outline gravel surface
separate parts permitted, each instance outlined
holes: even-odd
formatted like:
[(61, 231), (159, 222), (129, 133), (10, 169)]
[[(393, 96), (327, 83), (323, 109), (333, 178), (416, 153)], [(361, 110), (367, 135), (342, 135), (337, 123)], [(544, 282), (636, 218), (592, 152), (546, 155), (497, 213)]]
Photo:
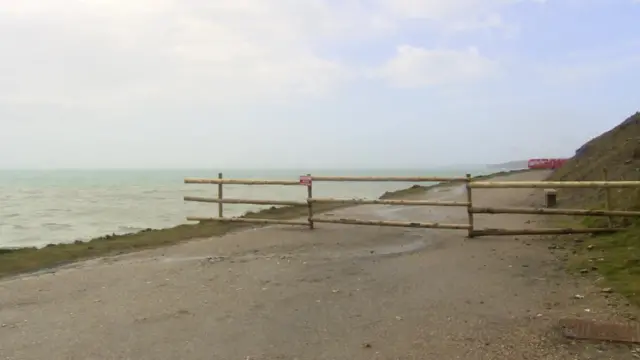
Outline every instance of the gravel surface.
[[(241, 359), (637, 359), (633, 349), (626, 346), (573, 342), (563, 339), (557, 326), (558, 318), (570, 315), (601, 319), (617, 318), (624, 303), (613, 295), (607, 298), (587, 279), (567, 275), (545, 241), (531, 237), (485, 237), (465, 240), (466, 231), (367, 227), (319, 224), (317, 230), (279, 226), (239, 232), (230, 235), (116, 257), (98, 259), (48, 271), (0, 281), (0, 359), (168, 359)], [(465, 208), (359, 206), (324, 216), (370, 219), (466, 222)], [(525, 206), (542, 202), (542, 192), (523, 189), (474, 190), (475, 206)], [(536, 227), (544, 221), (537, 217), (513, 215), (477, 216), (477, 227)], [(432, 189), (422, 199), (464, 200), (464, 188), (453, 186)], [(547, 175), (544, 171), (506, 176), (495, 180), (539, 180)]]

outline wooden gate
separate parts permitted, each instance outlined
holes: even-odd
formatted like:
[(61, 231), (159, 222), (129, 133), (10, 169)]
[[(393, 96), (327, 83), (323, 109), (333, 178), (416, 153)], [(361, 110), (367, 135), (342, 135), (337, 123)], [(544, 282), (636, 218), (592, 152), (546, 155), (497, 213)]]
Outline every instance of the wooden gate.
[[(521, 214), (544, 215), (566, 215), (639, 217), (640, 211), (632, 211), (610, 210), (608, 200), (604, 209), (520, 208), (505, 208), (473, 207), (472, 189), (527, 188), (559, 189), (566, 188), (640, 188), (640, 181), (517, 181), (495, 182), (472, 178), (469, 174), (463, 177), (374, 177), (352, 176), (313, 176), (308, 174), (294, 180), (226, 179), (219, 173), (218, 178), (208, 179), (187, 178), (183, 181), (187, 184), (216, 184), (218, 189), (217, 197), (207, 197), (185, 196), (184, 201), (218, 203), (218, 217), (187, 216), (188, 221), (208, 221), (265, 224), (302, 225), (314, 229), (316, 223), (323, 223), (399, 227), (466, 230), (469, 237), (493, 235), (526, 235), (549, 234), (593, 233), (612, 232), (622, 229), (611, 226), (604, 228), (586, 228), (582, 227), (535, 229), (511, 229), (493, 228), (475, 229), (473, 214)], [(313, 197), (313, 185), (319, 182), (395, 182), (464, 184), (466, 191), (466, 201), (434, 201), (377, 199), (325, 198)], [(323, 205), (329, 205), (329, 208), (358, 205), (430, 206), (443, 206), (466, 207), (468, 223), (456, 224), (429, 222), (411, 222), (340, 218), (334, 219), (320, 218), (314, 215), (328, 208), (314, 209)], [(258, 186), (284, 186), (301, 187), (306, 189), (306, 198), (302, 200), (265, 200), (223, 197), (223, 184)], [(233, 217), (224, 217), (223, 204), (242, 204), (302, 207), (306, 208), (307, 220), (249, 217), (245, 216)]]
[[(183, 197), (185, 201), (219, 203), (217, 217), (203, 217), (191, 216), (186, 219), (190, 221), (205, 221), (238, 222), (265, 224), (307, 225), (310, 229), (314, 229), (315, 223), (326, 223), (360, 225), (386, 226), (401, 227), (471, 230), (471, 224), (452, 224), (429, 222), (411, 222), (356, 219), (347, 218), (333, 219), (319, 218), (314, 215), (314, 204), (332, 204), (337, 206), (354, 205), (386, 205), (409, 206), (456, 206), (470, 208), (471, 202), (403, 200), (370, 199), (330, 198), (313, 198), (313, 184), (320, 182), (394, 182), (431, 183), (435, 182), (468, 183), (471, 176), (461, 177), (389, 177), (329, 176), (315, 176), (309, 175), (301, 176), (299, 180), (267, 180), (245, 179), (223, 179), (221, 172), (217, 179), (185, 179), (186, 184), (218, 184), (218, 198), (211, 198), (188, 196)], [(228, 198), (223, 198), (223, 184), (250, 185), (258, 186), (262, 185), (297, 186), (307, 188), (307, 199), (298, 201), (282, 200), (267, 200)], [(224, 217), (222, 204), (243, 204), (289, 206), (306, 206), (308, 210), (307, 221), (278, 219), (267, 219), (240, 217)]]

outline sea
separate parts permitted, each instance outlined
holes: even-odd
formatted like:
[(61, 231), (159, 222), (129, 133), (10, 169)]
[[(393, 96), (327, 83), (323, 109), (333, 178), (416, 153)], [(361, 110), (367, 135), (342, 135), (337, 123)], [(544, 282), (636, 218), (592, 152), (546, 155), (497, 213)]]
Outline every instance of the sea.
[[(457, 176), (469, 173), (476, 175), (497, 171), (486, 167), (468, 167), (464, 168), (419, 169), (323, 170), (137, 170), (0, 170), (0, 248), (28, 247), (88, 240), (108, 234), (126, 234), (149, 228), (167, 228), (186, 223), (186, 216), (217, 216), (217, 204), (184, 202), (183, 196), (217, 197), (217, 185), (184, 184), (184, 177), (216, 178), (221, 171), (225, 178), (295, 180), (307, 173), (318, 176)], [(386, 182), (314, 182), (314, 196), (344, 198), (377, 198), (385, 192), (410, 187), (414, 183)], [(302, 200), (306, 199), (306, 188), (302, 186), (252, 185), (224, 185), (224, 197), (265, 199)], [(237, 216), (266, 207), (257, 205), (224, 204), (224, 216)]]

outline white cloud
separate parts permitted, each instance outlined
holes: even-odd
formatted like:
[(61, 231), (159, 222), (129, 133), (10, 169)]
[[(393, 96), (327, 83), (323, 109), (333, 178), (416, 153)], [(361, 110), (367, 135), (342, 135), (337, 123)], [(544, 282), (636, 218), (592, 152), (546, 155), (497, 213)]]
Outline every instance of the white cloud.
[(496, 63), (480, 54), (476, 48), (470, 48), (466, 50), (433, 50), (405, 45), (397, 47), (396, 56), (382, 67), (374, 72), (375, 77), (383, 78), (395, 87), (420, 87), (472, 81), (485, 77), (493, 72), (496, 68)]
[(540, 76), (539, 78), (549, 84), (556, 86), (560, 85), (565, 86), (576, 86), (626, 72), (635, 70), (640, 68), (640, 55), (632, 55), (619, 58), (613, 58), (604, 60), (598, 59), (592, 60), (588, 62), (577, 62), (569, 65), (559, 64), (539, 66), (536, 70)]
[(640, 68), (640, 39), (635, 38), (621, 41), (611, 41), (605, 44), (595, 44), (588, 48), (575, 51), (567, 51), (546, 61), (540, 61), (529, 67), (536, 73), (535, 78), (553, 86), (581, 86), (589, 82), (600, 81), (624, 74), (634, 75)]
[(447, 1), (433, 0), (380, 0), (383, 13), (396, 19), (401, 18), (416, 19), (430, 22), (438, 28), (451, 31), (471, 31), (484, 28), (504, 28), (511, 31), (512, 26), (504, 22), (500, 13), (505, 7), (525, 1), (540, 3), (540, 0), (451, 0)]
[[(406, 19), (426, 19), (435, 26), (461, 31), (501, 27), (505, 23), (498, 11), (517, 0), (378, 0), (372, 3), (356, 0), (331, 1), (319, 0), (34, 0), (26, 1), (0, 0), (0, 101), (94, 106), (146, 99), (181, 101), (228, 101), (261, 98), (287, 98), (292, 95), (327, 93), (360, 73), (339, 57), (327, 56), (322, 47), (374, 38), (398, 30)], [(438, 78), (426, 84), (444, 83), (450, 75), (456, 81), (466, 74), (475, 76), (486, 69), (488, 60), (472, 52), (458, 52), (447, 50), (422, 50), (402, 46), (397, 58), (386, 64), (384, 73), (395, 79), (410, 77), (409, 71), (419, 71), (419, 78)]]
[(1, 59), (3, 80), (0, 89), (0, 98), (30, 102), (78, 103), (109, 102), (140, 97), (191, 98), (246, 97), (300, 93), (319, 93), (327, 90), (344, 78), (346, 72), (340, 63), (317, 55), (308, 40), (324, 34), (330, 34), (339, 23), (329, 19), (322, 3), (306, 2), (307, 6), (287, 7), (285, 1), (231, 0), (208, 4), (203, 1), (89, 1), (35, 0), (27, 2), (0, 1), (0, 16), (7, 18), (2, 34), (12, 33), (12, 38), (0, 44), (0, 53), (12, 55)]
[(500, 7), (515, 2), (512, 0), (451, 0), (447, 1), (431, 0), (382, 0), (382, 6), (390, 13), (400, 17), (404, 17), (426, 19), (439, 20), (438, 21), (464, 17), (471, 17), (488, 13)]

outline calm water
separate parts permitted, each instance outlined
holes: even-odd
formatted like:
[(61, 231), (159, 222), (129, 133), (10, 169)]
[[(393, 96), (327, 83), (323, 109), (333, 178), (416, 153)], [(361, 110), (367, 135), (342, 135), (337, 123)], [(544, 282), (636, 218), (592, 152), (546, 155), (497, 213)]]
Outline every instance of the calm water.
[[(181, 198), (186, 195), (216, 197), (218, 185), (185, 185), (182, 180), (186, 177), (217, 177), (217, 171), (189, 170), (96, 170), (16, 171), (0, 171), (0, 247), (41, 246), (51, 243), (63, 243), (89, 239), (111, 233), (121, 234), (137, 231), (146, 228), (165, 228), (185, 223), (186, 215), (217, 216), (217, 204), (186, 203)], [(315, 175), (392, 176), (435, 176), (462, 175), (467, 172), (478, 174), (487, 170), (478, 168), (454, 170), (429, 170), (311, 171), (280, 170), (224, 171), (225, 178), (297, 179), (300, 174), (310, 173)], [(376, 198), (386, 191), (410, 187), (410, 183), (328, 183), (314, 183), (314, 196)], [(287, 186), (259, 186), (225, 185), (224, 197), (268, 199), (282, 199), (303, 200), (306, 196), (306, 188)], [(255, 205), (224, 205), (225, 216), (241, 215), (247, 211), (263, 208)]]

